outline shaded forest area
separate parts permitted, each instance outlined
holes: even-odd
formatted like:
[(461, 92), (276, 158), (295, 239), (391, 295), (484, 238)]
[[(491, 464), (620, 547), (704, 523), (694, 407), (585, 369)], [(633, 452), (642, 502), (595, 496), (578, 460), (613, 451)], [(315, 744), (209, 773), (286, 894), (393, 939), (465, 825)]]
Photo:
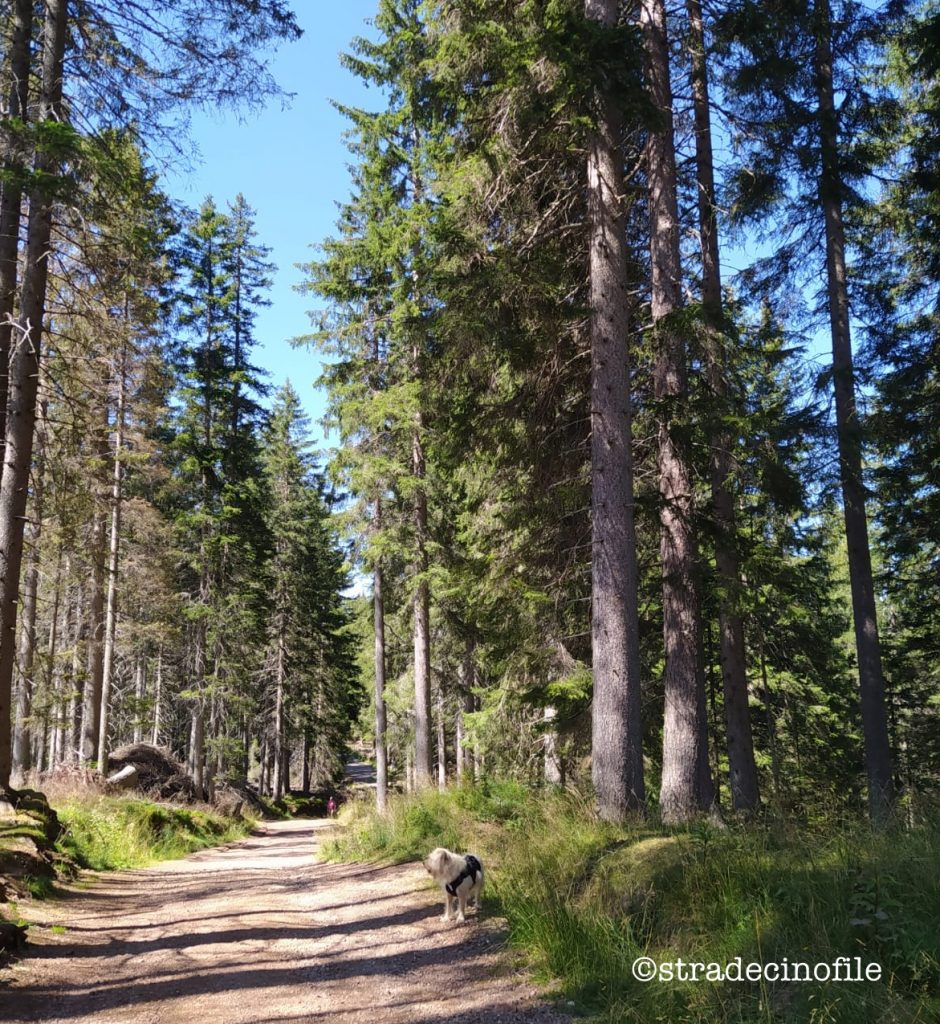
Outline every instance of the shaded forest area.
[(922, 821), (936, 799), (938, 778), (937, 521), (937, 82), (940, 16), (934, 4), (803, 1), (664, 4), (663, 0), (381, 1), (371, 34), (355, 40), (344, 65), (381, 94), (371, 110), (345, 107), (355, 186), (333, 236), (307, 268), (309, 293), (327, 304), (309, 341), (325, 353), (331, 424), (343, 441), (332, 467), (349, 499), (342, 513), (373, 588), (375, 650), (360, 655), (374, 698), (380, 809), (390, 782), (410, 788), (486, 775), (593, 787), (601, 817), (619, 820), (657, 806), (664, 823), (682, 823), (718, 805), (747, 815), (766, 805), (796, 819), (867, 812), (876, 824)]
[(349, 722), (358, 709), (344, 556), (331, 523), (332, 492), (315, 462), (299, 397), (287, 383), (273, 393), (264, 371), (252, 364), (256, 322), (272, 272), (268, 250), (256, 239), (252, 210), (242, 195), (222, 207), (209, 198), (194, 212), (170, 203), (151, 167), (157, 155), (187, 159), (185, 127), (192, 107), (249, 109), (280, 93), (266, 66), (273, 46), (300, 36), (293, 14), (280, 1), (134, 4), (14, 1), (3, 5), (2, 209), (0, 213), (0, 363), (3, 367), (4, 453), (0, 508), (3, 587), (0, 638), (0, 785), (66, 764), (85, 764), (108, 774), (110, 752), (126, 742), (162, 744), (184, 759), (198, 796), (211, 799), (217, 780), (253, 778), (263, 792), (278, 799), (291, 784), (308, 790), (341, 774)]
[[(223, 778), (252, 778), (271, 796), (335, 776), (355, 724), (376, 749), (379, 807), (389, 790), (489, 775), (594, 788), (601, 817), (619, 820), (657, 806), (665, 823), (680, 823), (717, 806), (749, 814), (763, 804), (800, 819), (843, 811), (914, 825), (929, 813), (939, 782), (937, 287), (939, 13), (934, 5), (796, 0), (618, 4), (612, 0), (380, 0), (372, 29), (341, 59), (380, 98), (374, 111), (345, 107), (354, 186), (334, 234), (305, 269), (332, 428), (341, 442), (325, 471), (314, 463), (298, 398), (288, 385), (272, 396), (250, 353), (271, 267), (245, 198), (181, 211), (161, 193), (152, 154), (179, 146), (190, 107), (253, 107), (278, 94), (265, 55), (300, 32), (281, 0), (123, 3), (9, 0), (4, 5), (0, 309), (4, 457), (0, 508), (0, 784), (67, 761), (106, 766), (116, 744), (150, 739), (183, 756), (201, 794)], [(346, 598), (348, 563), (371, 584), (371, 600)]]

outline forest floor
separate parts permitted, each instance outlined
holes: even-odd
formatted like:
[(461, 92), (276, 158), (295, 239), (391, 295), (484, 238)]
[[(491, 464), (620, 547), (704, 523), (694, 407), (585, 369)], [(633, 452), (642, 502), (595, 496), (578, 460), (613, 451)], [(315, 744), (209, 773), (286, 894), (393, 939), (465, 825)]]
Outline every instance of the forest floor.
[(460, 926), (441, 921), (442, 903), (420, 864), (385, 866), (317, 863), (315, 857), (330, 821), (295, 820), (267, 823), (251, 838), (144, 869), (92, 875), (64, 888), (61, 899), (19, 906), (31, 922), (27, 955), (0, 971), (0, 1020), (11, 1022), (77, 1022), (81, 1024), (283, 1024), (304, 1021), (463, 1024), (561, 1024), (569, 1018), (545, 1003), (506, 948), (504, 923), (483, 913)]

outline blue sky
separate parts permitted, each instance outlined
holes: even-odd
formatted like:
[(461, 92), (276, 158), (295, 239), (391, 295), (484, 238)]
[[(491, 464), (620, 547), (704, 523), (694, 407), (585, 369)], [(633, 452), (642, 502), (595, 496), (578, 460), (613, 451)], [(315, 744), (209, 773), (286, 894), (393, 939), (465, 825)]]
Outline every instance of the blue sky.
[(316, 422), (323, 414), (324, 397), (312, 387), (320, 366), (313, 350), (291, 348), (287, 339), (307, 332), (311, 324), (307, 312), (315, 301), (292, 290), (303, 278), (295, 264), (313, 258), (312, 246), (334, 232), (338, 204), (349, 196), (348, 154), (341, 137), (347, 123), (331, 105), (330, 99), (365, 107), (381, 105), (380, 93), (368, 89), (340, 66), (338, 56), (356, 35), (372, 34), (366, 20), (375, 14), (376, 0), (342, 0), (333, 4), (315, 0), (300, 0), (294, 5), (304, 36), (296, 43), (283, 45), (274, 56), (271, 67), (282, 89), (295, 95), (286, 109), (276, 100), (259, 113), (239, 117), (233, 111), (193, 115), (193, 134), (201, 155), (198, 164), (188, 172), (166, 172), (161, 181), (166, 192), (190, 206), (196, 206), (210, 193), (221, 206), (241, 192), (256, 211), (257, 240), (270, 247), (278, 270), (270, 294), (271, 306), (258, 312), (255, 363), (270, 371), (273, 386), (290, 378), (315, 424), (317, 443), (322, 444), (322, 434)]

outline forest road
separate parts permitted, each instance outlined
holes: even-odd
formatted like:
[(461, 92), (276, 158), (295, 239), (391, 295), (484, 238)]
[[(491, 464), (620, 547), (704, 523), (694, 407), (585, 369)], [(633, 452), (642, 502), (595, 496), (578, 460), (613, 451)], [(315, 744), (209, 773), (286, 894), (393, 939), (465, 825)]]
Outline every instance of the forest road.
[(331, 824), (323, 819), (266, 823), (260, 833), (242, 841), (144, 869), (97, 875), (91, 884), (69, 886), (63, 899), (21, 907), (31, 921), (29, 955), (0, 972), (0, 1021), (56, 1024), (275, 1024), (327, 1021), (339, 1024), (431, 1024), (564, 1024), (569, 1018), (542, 1002), (530, 979), (512, 967), (501, 922), (483, 915), (459, 926), (439, 920), (443, 905), (419, 863), (392, 867), (315, 863), (319, 839)]

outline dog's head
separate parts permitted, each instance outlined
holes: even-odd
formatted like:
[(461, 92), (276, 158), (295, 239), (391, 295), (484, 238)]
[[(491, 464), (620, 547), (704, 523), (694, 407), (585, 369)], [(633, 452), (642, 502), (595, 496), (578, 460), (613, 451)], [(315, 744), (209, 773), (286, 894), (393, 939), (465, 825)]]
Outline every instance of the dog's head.
[(440, 878), (445, 868), (450, 855), (448, 850), (441, 848), (436, 848), (424, 859), (423, 864), (430, 875), (434, 878)]

